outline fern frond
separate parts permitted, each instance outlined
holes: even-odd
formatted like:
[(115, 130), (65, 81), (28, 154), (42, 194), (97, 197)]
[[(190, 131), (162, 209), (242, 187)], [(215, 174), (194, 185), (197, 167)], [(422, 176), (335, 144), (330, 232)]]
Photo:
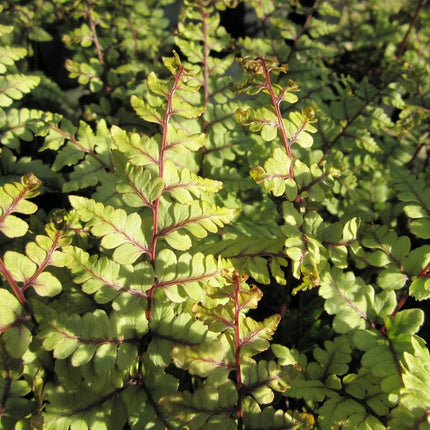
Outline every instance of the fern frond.
[[(96, 426), (107, 426), (115, 430), (120, 430), (125, 424), (127, 420), (127, 411), (124, 403), (118, 395), (121, 391), (108, 386), (105, 387), (105, 394), (96, 393), (88, 387), (82, 387), (78, 390), (71, 390), (61, 386), (55, 387), (53, 385), (46, 387), (45, 394), (50, 401), (46, 411), (44, 426), (47, 430), (65, 429), (90, 428)], [(100, 407), (106, 408), (110, 412), (100, 414)]]
[(409, 227), (410, 231), (418, 237), (424, 239), (430, 239), (430, 189), (426, 183), (424, 177), (417, 177), (409, 171), (400, 168), (395, 170), (394, 178), (395, 180), (395, 187), (398, 193), (398, 199), (403, 202), (403, 209), (405, 213), (411, 220)]
[(244, 423), (247, 429), (256, 430), (262, 430), (266, 429), (275, 430), (286, 430), (290, 429), (299, 430), (310, 430), (314, 428), (315, 424), (315, 420), (312, 414), (301, 412), (285, 412), (282, 410), (275, 410), (272, 406), (261, 408), (257, 401), (250, 396), (246, 396), (243, 403), (244, 413)]
[(23, 356), (27, 349), (32, 339), (32, 334), (29, 328), (25, 325), (29, 318), (25, 316), (26, 312), (22, 305), (16, 297), (15, 297), (5, 289), (0, 289), (0, 333), (2, 336), (2, 343), (9, 356), (17, 359)]
[(38, 85), (40, 81), (40, 76), (35, 76), (20, 74), (9, 74), (4, 76), (0, 76), (0, 107), (7, 107), (13, 104), (14, 101), (22, 99), (24, 95), (28, 93)]
[(125, 176), (124, 180), (116, 186), (116, 190), (121, 193), (124, 201), (129, 207), (148, 207), (153, 208), (154, 203), (161, 195), (164, 189), (164, 181), (159, 176), (152, 177), (150, 170), (145, 170), (137, 166), (127, 165), (124, 170)]
[[(177, 309), (174, 304), (166, 301), (156, 300), (152, 308), (151, 313), (150, 327), (153, 334), (153, 338), (148, 346), (147, 354), (152, 363), (157, 366), (167, 366), (172, 360), (171, 352), (174, 347), (182, 347), (191, 352), (193, 346), (197, 347), (203, 342), (208, 341), (208, 329), (202, 322), (197, 320), (189, 314), (183, 313), (180, 315), (175, 315)], [(187, 362), (186, 356), (179, 360)]]
[(114, 249), (113, 257), (116, 262), (123, 264), (132, 264), (141, 256), (149, 253), (148, 243), (145, 237), (145, 233), (142, 229), (143, 219), (136, 213), (127, 214), (123, 209), (115, 209), (110, 206), (105, 206), (101, 203), (87, 198), (76, 196), (70, 196), (70, 201), (73, 207), (84, 222), (86, 222), (92, 233), (98, 237), (102, 237), (102, 246), (108, 249)]
[(161, 136), (157, 135), (153, 137), (143, 136), (138, 133), (130, 133), (114, 125), (111, 129), (111, 134), (115, 147), (123, 153), (130, 162), (132, 164), (136, 166), (143, 166), (149, 164), (158, 163), (159, 159), (159, 149)]
[(232, 417), (237, 399), (237, 393), (234, 386), (230, 381), (226, 381), (223, 385), (219, 386), (215, 392), (212, 387), (204, 387), (200, 388), (193, 393), (187, 392), (179, 393), (164, 397), (161, 401), (161, 404), (175, 419), (171, 425), (177, 426), (186, 426), (191, 430), (197, 430), (203, 428), (234, 430), (237, 428), (235, 421)]
[(11, 238), (19, 237), (25, 235), (28, 229), (28, 224), (23, 220), (12, 213), (31, 214), (37, 210), (37, 205), (27, 200), (38, 195), (37, 189), (40, 185), (40, 180), (32, 174), (28, 174), (21, 178), (21, 183), (14, 182), (10, 184), (6, 184), (0, 188), (0, 231), (7, 236)]
[(297, 195), (297, 186), (293, 176), (290, 173), (291, 160), (280, 148), (276, 148), (273, 153), (273, 157), (265, 161), (264, 167), (258, 166), (252, 168), (250, 172), (251, 177), (258, 183), (263, 183), (265, 190), (272, 193), (275, 197), (279, 197), (285, 193), (289, 201), (294, 201)]
[[(4, 400), (2, 403), (3, 412), (0, 418), (0, 425), (5, 428), (15, 425), (17, 421), (26, 422), (26, 417), (34, 412), (37, 406), (35, 401), (27, 397), (31, 390), (31, 381), (25, 380), (25, 370), (19, 360), (8, 355), (9, 349), (14, 353), (18, 351), (23, 345), (22, 342), (23, 338), (18, 337), (18, 341), (19, 345), (13, 346), (5, 347), (5, 332), (0, 338), (0, 394)], [(11, 338), (6, 341), (11, 344)]]
[(0, 47), (0, 74), (4, 74), (7, 71), (8, 67), (14, 65), (16, 61), (20, 60), (20, 59), (24, 58), (27, 53), (27, 49), (20, 47), (14, 47), (6, 46), (4, 47)]
[(217, 339), (210, 342), (205, 342), (195, 346), (176, 346), (172, 349), (171, 354), (176, 366), (186, 369), (193, 375), (198, 375), (202, 377), (208, 378), (208, 384), (218, 387), (226, 382), (229, 375), (236, 367), (236, 358), (234, 352), (234, 339), (231, 333), (223, 333)]
[(346, 333), (353, 329), (364, 328), (369, 318), (367, 313), (368, 309), (368, 298), (373, 292), (371, 286), (365, 285), (361, 278), (356, 278), (352, 272), (342, 273), (339, 269), (334, 269), (329, 273), (324, 274), (321, 281), (320, 295), (325, 299), (325, 310), (330, 314), (334, 314), (333, 328), (339, 333)]
[[(132, 267), (128, 266), (124, 267), (115, 261), (103, 256), (91, 255), (84, 251), (78, 247), (65, 247), (63, 251), (74, 258), (68, 266), (74, 275), (75, 282), (82, 285), (82, 291), (87, 294), (94, 294), (94, 300), (98, 303), (106, 303), (112, 301), (119, 295), (124, 294), (136, 297), (146, 297), (148, 291), (153, 284), (154, 280), (153, 268), (148, 263), (144, 262), (139, 263)], [(134, 281), (131, 279), (135, 277)]]
[(188, 297), (197, 302), (203, 300), (205, 295), (205, 287), (219, 287), (222, 283), (222, 277), (225, 264), (221, 261), (217, 261), (213, 256), (209, 254), (197, 253), (192, 255), (188, 253), (181, 253), (178, 258), (175, 253), (169, 249), (163, 249), (158, 253), (154, 262), (154, 271), (157, 279), (154, 285), (157, 289), (161, 289), (169, 300), (175, 303), (183, 302)]
[[(94, 367), (94, 371), (99, 375), (108, 375), (115, 367), (121, 370), (128, 369), (137, 356), (137, 347), (135, 341), (136, 336), (144, 334), (148, 325), (136, 327), (133, 323), (131, 315), (127, 318), (119, 313), (115, 313), (110, 316), (100, 309), (92, 313), (87, 313), (82, 316), (75, 314), (59, 314), (55, 320), (51, 321), (46, 317), (41, 335), (45, 349), (53, 352), (54, 357), (61, 359), (70, 358), (70, 364), (75, 367), (80, 367), (91, 361)], [(125, 337), (119, 341), (117, 332), (120, 323)]]
[(242, 367), (242, 380), (244, 387), (244, 391), (252, 396), (260, 405), (272, 403), (275, 397), (274, 392), (285, 392), (289, 386), (290, 373), (290, 369), (286, 368), (282, 368), (275, 362), (262, 360), (257, 363), (253, 359), (244, 360)]
[(68, 71), (71, 78), (77, 78), (79, 84), (84, 85), (88, 85), (91, 92), (96, 92), (100, 91), (103, 87), (103, 82), (101, 76), (103, 72), (103, 68), (99, 60), (95, 58), (91, 58), (89, 62), (79, 62), (68, 59), (66, 61), (65, 66)]
[(164, 189), (164, 193), (168, 193), (179, 202), (186, 204), (191, 202), (195, 198), (201, 198), (205, 194), (212, 194), (218, 192), (223, 186), (222, 182), (198, 176), (186, 168), (178, 169), (170, 160), (166, 160), (164, 167), (164, 173), (163, 178), (165, 186)]
[(198, 239), (205, 238), (209, 232), (213, 233), (217, 232), (219, 228), (230, 222), (233, 218), (239, 214), (240, 210), (220, 207), (203, 201), (193, 201), (190, 205), (185, 205), (178, 203), (168, 203), (161, 200), (159, 222), (157, 235), (165, 239), (172, 248), (179, 250), (186, 250), (190, 248), (192, 244), (191, 236)]
[[(388, 412), (389, 403), (386, 394), (381, 387), (379, 378), (372, 378), (367, 375), (358, 375), (348, 374), (349, 366), (351, 359), (351, 343), (347, 336), (339, 336), (332, 342), (324, 342), (324, 349), (317, 347), (314, 351), (315, 362), (310, 362), (299, 376), (292, 381), (291, 387), (287, 392), (290, 396), (311, 398), (320, 405), (317, 410), (322, 428), (328, 428), (333, 423), (347, 422), (356, 425), (364, 422), (369, 427), (382, 430), (385, 426), (379, 418)], [(346, 390), (350, 394), (349, 398), (342, 396), (342, 390)], [(367, 384), (362, 387), (361, 383)]]
[(32, 140), (36, 134), (40, 133), (41, 129), (43, 128), (44, 120), (50, 117), (52, 121), (59, 120), (55, 115), (46, 114), (42, 111), (34, 109), (23, 108), (19, 109), (12, 108), (5, 112), (0, 110), (1, 123), (4, 124), (1, 128), (2, 134), (2, 144), (13, 149), (18, 149), (20, 146), (20, 140), (27, 141), (27, 142)]
[(64, 267), (70, 262), (70, 257), (59, 250), (62, 246), (67, 245), (70, 241), (67, 231), (58, 230), (48, 225), (47, 231), (48, 235), (40, 235), (36, 236), (35, 241), (27, 243), (25, 255), (15, 251), (7, 251), (4, 256), (2, 265), (2, 272), (6, 277), (17, 295), (17, 283), (21, 284), (19, 285), (20, 297), (28, 288), (33, 287), (38, 295), (51, 297), (60, 293), (62, 289), (61, 283), (56, 276), (45, 269), (49, 266)]
[(404, 428), (412, 429), (413, 428), (424, 428), (430, 425), (429, 413), (430, 409), (430, 405), (429, 401), (430, 397), (429, 385), (430, 379), (430, 371), (429, 367), (430, 359), (428, 351), (423, 345), (416, 342), (414, 345), (414, 353), (406, 352), (404, 356), (404, 372), (402, 376), (404, 386), (400, 389), (400, 398), (399, 405), (391, 411), (389, 425), (394, 430), (400, 430)]

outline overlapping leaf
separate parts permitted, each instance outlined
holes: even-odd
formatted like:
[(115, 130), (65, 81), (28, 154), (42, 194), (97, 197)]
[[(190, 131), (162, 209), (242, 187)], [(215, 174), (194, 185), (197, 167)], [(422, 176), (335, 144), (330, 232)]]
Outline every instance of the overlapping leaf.
[(281, 392), (285, 392), (289, 386), (289, 382), (292, 378), (292, 374), (297, 372), (295, 369), (286, 367), (282, 368), (275, 362), (262, 360), (257, 363), (254, 360), (248, 359), (241, 365), (242, 379), (246, 392), (250, 394), (260, 405), (273, 403), (275, 395), (273, 391)]
[[(137, 347), (135, 341), (135, 337), (147, 328), (139, 322), (139, 326), (136, 326), (136, 321), (132, 315), (122, 315), (118, 313), (109, 316), (102, 310), (97, 310), (92, 313), (87, 313), (83, 315), (62, 313), (53, 319), (49, 317), (45, 319), (41, 333), (44, 348), (49, 351), (53, 351), (53, 355), (58, 359), (64, 359), (70, 357), (71, 366), (77, 367), (82, 366), (91, 361), (94, 367), (94, 371), (99, 375), (108, 375), (115, 367), (126, 370), (137, 357)], [(117, 333), (121, 329), (121, 336)]]
[(318, 130), (311, 124), (317, 121), (313, 118), (315, 114), (312, 108), (303, 109), (302, 112), (291, 112), (289, 115), (288, 120), (284, 119), (283, 121), (285, 130), (290, 144), (296, 143), (304, 148), (308, 148), (312, 146), (313, 142), (313, 138), (310, 133), (314, 133)]
[(246, 109), (239, 108), (236, 112), (236, 116), (239, 124), (249, 126), (251, 132), (260, 132), (262, 139), (266, 141), (271, 141), (275, 139), (278, 133), (279, 124), (275, 113), (272, 108), (270, 106), (257, 109), (250, 108)]
[(198, 176), (186, 168), (179, 169), (169, 160), (165, 160), (163, 177), (164, 185), (163, 193), (168, 193), (178, 201), (181, 203), (190, 203), (195, 198), (199, 198), (205, 193), (215, 193), (221, 189), (223, 185), (221, 182)]
[(50, 116), (42, 111), (34, 109), (23, 108), (19, 109), (14, 109), (14, 108), (7, 111), (0, 110), (0, 127), (2, 139), (2, 144), (11, 148), (16, 149), (20, 147), (20, 140), (26, 141), (30, 141), (34, 138), (34, 134), (39, 133), (43, 127), (43, 119)]
[(358, 401), (352, 400), (339, 395), (335, 395), (331, 398), (327, 399), (322, 407), (317, 410), (320, 415), (318, 422), (323, 430), (329, 430), (333, 423), (340, 423), (347, 422), (350, 428), (356, 428), (360, 426), (363, 428), (368, 428), (374, 430), (384, 430), (387, 428), (378, 415), (378, 414), (368, 409)]
[(374, 250), (363, 257), (368, 264), (374, 266), (384, 268), (378, 273), (377, 282), (380, 287), (384, 289), (400, 289), (409, 281), (413, 281), (411, 287), (411, 292), (416, 297), (421, 299), (428, 296), (428, 286), (426, 286), (427, 279), (424, 275), (425, 269), (430, 260), (430, 249), (428, 245), (424, 245), (415, 249), (411, 250), (411, 239), (407, 236), (400, 236), (399, 238), (394, 230), (390, 230), (385, 226), (370, 229), (363, 238), (361, 242), (366, 247)]
[(280, 227), (286, 238), (284, 242), (285, 250), (286, 255), (291, 259), (293, 276), (298, 279), (302, 279), (302, 284), (293, 291), (295, 293), (300, 290), (314, 287), (320, 285), (320, 270), (324, 267), (327, 256), (321, 251), (324, 249), (319, 238), (319, 230), (323, 224), (323, 220), (321, 216), (315, 212), (309, 211), (304, 217), (297, 211), (292, 202), (285, 201), (283, 205), (283, 216), (286, 222)]
[(12, 213), (31, 214), (37, 210), (37, 205), (27, 200), (40, 194), (37, 190), (40, 184), (40, 180), (32, 174), (28, 174), (21, 178), (21, 183), (14, 182), (0, 187), (0, 231), (7, 236), (11, 238), (19, 237), (25, 235), (28, 229), (28, 224), (23, 220)]
[(158, 135), (151, 137), (145, 136), (135, 132), (131, 133), (122, 129), (117, 126), (113, 126), (111, 129), (111, 134), (113, 141), (115, 147), (122, 152), (133, 165), (138, 166), (143, 166), (148, 164), (157, 163), (159, 158), (159, 145), (160, 136)]
[(221, 288), (208, 285), (206, 291), (210, 300), (205, 300), (205, 306), (198, 303), (193, 304), (192, 310), (196, 317), (207, 325), (211, 331), (218, 332), (224, 332), (225, 330), (234, 328), (235, 322), (235, 312), (245, 313), (250, 309), (256, 309), (263, 294), (261, 290), (255, 286), (249, 287), (246, 283), (241, 283), (238, 290), (236, 290), (237, 287), (232, 283), (228, 283)]
[(164, 249), (157, 254), (154, 264), (154, 271), (157, 278), (155, 285), (157, 288), (162, 289), (169, 300), (173, 302), (184, 302), (188, 296), (197, 302), (203, 300), (205, 293), (205, 288), (207, 285), (218, 286), (222, 283), (222, 275), (223, 263), (220, 261), (216, 261), (214, 257), (209, 254), (197, 253), (192, 255), (188, 253), (182, 253), (178, 258), (172, 250)]
[(53, 274), (46, 270), (47, 266), (65, 267), (70, 261), (70, 257), (59, 250), (60, 247), (69, 243), (69, 238), (60, 231), (50, 231), (48, 226), (47, 232), (52, 234), (47, 236), (39, 235), (35, 237), (35, 242), (29, 242), (26, 246), (25, 255), (15, 251), (7, 251), (4, 256), (4, 266), (10, 276), (15, 282), (20, 284), (20, 289), (24, 292), (28, 287), (33, 287), (38, 295), (51, 297), (60, 293), (62, 289), (61, 283)]
[(404, 356), (404, 361), (405, 371), (402, 376), (404, 386), (400, 391), (400, 399), (399, 406), (392, 411), (389, 425), (394, 430), (400, 430), (406, 428), (413, 428), (424, 429), (430, 425), (429, 417), (430, 401), (430, 371), (429, 367), (430, 359), (428, 350), (422, 345), (415, 343), (414, 353), (406, 352)]
[(240, 349), (242, 356), (252, 356), (266, 350), (270, 347), (270, 341), (280, 321), (280, 315), (276, 314), (265, 319), (261, 322), (257, 322), (251, 318), (247, 317), (239, 323)]
[[(152, 98), (148, 93), (148, 102), (136, 96), (131, 96), (131, 103), (138, 116), (140, 116), (143, 120), (161, 125), (162, 126), (168, 124), (164, 124), (166, 111), (160, 104), (157, 97), (151, 104)], [(195, 106), (183, 99), (174, 95), (171, 100), (170, 111), (166, 113), (169, 115), (174, 115), (189, 119), (199, 117), (204, 112), (205, 108), (202, 106)], [(153, 73), (149, 75), (148, 82), (149, 89), (154, 90), (156, 86), (157, 93), (165, 95), (169, 94), (169, 88), (165, 81), (160, 81)], [(179, 88), (183, 90), (194, 91), (199, 88), (193, 88), (189, 86), (183, 86), (179, 85)]]
[[(53, 165), (53, 170), (59, 170), (66, 166), (74, 166), (72, 171), (69, 175), (69, 180), (64, 184), (63, 188), (65, 192), (73, 191), (102, 183), (106, 180), (107, 173), (113, 170), (113, 165), (110, 153), (111, 137), (105, 121), (98, 122), (96, 132), (85, 122), (81, 121), (78, 130), (68, 120), (62, 120), (60, 126), (52, 125), (49, 131), (48, 138), (43, 149), (52, 149), (57, 150), (57, 155)], [(58, 150), (57, 149), (66, 141), (68, 142)]]
[(178, 381), (171, 375), (165, 372), (162, 367), (153, 365), (147, 358), (143, 362), (143, 366), (146, 372), (144, 380), (139, 384), (130, 384), (125, 390), (121, 392), (121, 397), (126, 406), (128, 414), (128, 421), (132, 429), (141, 429), (148, 425), (148, 423), (154, 423), (154, 428), (165, 428), (167, 411), (164, 407), (162, 399), (166, 396), (178, 394)]
[[(175, 306), (168, 302), (156, 301), (152, 309), (150, 327), (154, 335), (152, 340), (148, 347), (148, 357), (156, 366), (166, 366), (171, 362), (172, 358), (171, 352), (173, 347), (178, 348), (184, 347), (192, 355), (192, 346), (197, 346), (202, 344), (206, 339), (208, 329), (202, 323), (189, 314), (181, 313), (179, 316), (175, 315)], [(180, 356), (179, 360), (185, 364), (188, 362), (186, 356)]]
[(430, 297), (430, 277), (428, 273), (430, 265), (430, 245), (423, 245), (410, 253), (408, 260), (408, 270), (412, 273), (418, 273), (418, 276), (413, 276), (409, 291), (412, 296), (419, 300), (423, 300)]
[[(166, 145), (165, 150), (168, 156), (174, 162), (176, 157), (178, 156), (174, 154), (185, 154), (190, 151), (194, 152), (198, 150), (204, 146), (206, 142), (206, 135), (197, 131), (200, 131), (195, 129), (195, 125), (189, 124), (190, 130), (192, 133), (183, 131), (181, 128), (169, 128), (166, 139)], [(173, 151), (173, 154), (170, 154), (170, 151)]]
[(236, 363), (234, 341), (232, 333), (222, 333), (216, 340), (205, 342), (195, 346), (175, 346), (172, 350), (171, 354), (174, 361), (178, 367), (186, 369), (192, 374), (208, 378), (208, 382), (212, 385), (218, 386), (226, 382), (229, 375), (236, 367)]
[(125, 267), (114, 261), (105, 257), (92, 256), (78, 247), (68, 247), (63, 250), (74, 258), (69, 265), (69, 267), (75, 277), (75, 282), (82, 285), (82, 291), (88, 294), (94, 294), (94, 299), (99, 303), (106, 303), (112, 301), (119, 295), (124, 293), (136, 297), (146, 297), (146, 291), (150, 289), (154, 281), (153, 269), (148, 263), (144, 262), (131, 266)]
[(127, 410), (123, 400), (112, 387), (106, 387), (106, 392), (102, 395), (92, 390), (88, 387), (82, 387), (78, 390), (68, 390), (61, 386), (55, 387), (51, 385), (46, 387), (45, 394), (50, 400), (45, 415), (44, 426), (47, 430), (66, 429), (76, 430), (81, 429), (87, 430), (96, 427), (106, 429), (121, 430), (127, 421)]
[(126, 181), (119, 183), (116, 188), (118, 192), (122, 194), (122, 198), (129, 207), (152, 207), (155, 200), (161, 196), (164, 188), (164, 181), (158, 177), (152, 177), (150, 170), (145, 170), (139, 167), (136, 167), (132, 165), (128, 165), (125, 169)]
[(297, 194), (297, 186), (295, 181), (290, 172), (291, 161), (281, 148), (276, 148), (273, 153), (273, 157), (268, 159), (265, 163), (264, 167), (258, 166), (252, 168), (250, 174), (253, 179), (258, 183), (263, 183), (265, 190), (273, 193), (274, 196), (280, 196), (285, 193), (288, 199), (289, 200), (293, 201)]
[(255, 430), (270, 429), (286, 429), (309, 430), (313, 429), (315, 425), (315, 420), (313, 415), (304, 412), (300, 413), (295, 411), (285, 412), (282, 410), (275, 410), (272, 406), (261, 408), (257, 401), (250, 396), (246, 396), (243, 403), (244, 415), (244, 423), (247, 429)]
[(334, 263), (336, 267), (345, 268), (348, 266), (347, 258), (348, 254), (348, 246), (353, 245), (356, 241), (357, 231), (360, 224), (360, 220), (356, 218), (353, 218), (345, 223), (334, 223), (327, 227), (324, 232), (324, 238), (323, 243), (329, 246), (328, 251), (331, 261)]
[(71, 78), (77, 78), (78, 82), (82, 85), (88, 85), (92, 93), (100, 91), (103, 87), (103, 82), (100, 76), (102, 74), (103, 70), (102, 66), (97, 58), (91, 58), (89, 63), (85, 62), (79, 62), (68, 59), (66, 61), (65, 66), (69, 73)]
[(281, 235), (278, 237), (271, 237), (267, 236), (259, 237), (256, 233), (255, 237), (241, 235), (234, 239), (227, 239), (210, 246), (206, 245), (205, 250), (216, 255), (221, 255), (231, 261), (235, 268), (244, 273), (248, 273), (258, 282), (264, 284), (269, 284), (272, 276), (281, 285), (285, 284), (285, 276), (283, 270), (288, 264), (287, 258), (283, 252), (284, 239)]
[(321, 280), (320, 294), (325, 300), (324, 309), (330, 314), (335, 315), (333, 323), (333, 328), (339, 333), (346, 333), (351, 330), (355, 330), (358, 328), (364, 328), (367, 319), (368, 301), (367, 297), (372, 293), (372, 289), (369, 285), (365, 285), (361, 278), (356, 278), (352, 272), (343, 273), (337, 269), (332, 269), (331, 273), (325, 273)]
[(367, 235), (363, 238), (362, 243), (365, 247), (379, 249), (368, 256), (368, 263), (385, 268), (378, 276), (378, 285), (382, 288), (386, 288), (399, 289), (403, 287), (408, 277), (403, 268), (402, 261), (410, 251), (410, 241), (409, 237), (405, 236), (398, 238), (394, 231), (389, 231), (387, 227), (380, 227), (382, 228), (370, 230)]
[[(341, 377), (348, 373), (352, 350), (351, 349), (350, 342), (346, 336), (341, 336), (332, 341), (326, 341), (323, 348), (318, 347), (314, 349), (313, 354), (316, 361), (312, 361), (308, 363), (302, 361), (305, 366), (302, 372), (291, 382), (291, 387), (288, 391), (288, 395), (295, 397), (310, 398), (316, 401), (322, 401), (327, 396), (331, 398), (339, 396), (336, 391), (342, 389)], [(277, 355), (284, 356), (283, 361), (285, 361), (285, 354), (279, 348), (275, 351)], [(292, 361), (296, 361), (291, 354)], [(287, 359), (287, 363), (291, 360)]]
[(371, 410), (376, 414), (382, 416), (388, 415), (389, 412), (394, 403), (390, 399), (396, 399), (398, 390), (400, 386), (400, 380), (397, 376), (390, 377), (381, 383), (381, 379), (372, 374), (366, 367), (359, 370), (358, 374), (352, 373), (345, 376), (342, 380), (343, 386), (345, 390), (351, 397), (368, 405), (369, 410)]
[[(368, 427), (379, 429), (385, 428), (379, 418), (380, 415), (386, 415), (389, 410), (389, 403), (386, 392), (381, 388), (381, 378), (364, 373), (357, 375), (349, 373), (352, 356), (351, 341), (347, 336), (343, 335), (335, 338), (334, 342), (330, 341), (324, 342), (324, 348), (316, 347), (313, 352), (316, 361), (308, 363), (302, 374), (292, 380), (291, 387), (287, 392), (292, 397), (311, 398), (315, 401), (320, 402), (320, 407), (318, 408), (319, 422), (323, 429), (328, 429), (335, 422), (361, 423), (365, 422)], [(348, 398), (342, 395), (343, 389), (350, 394)]]
[(31, 331), (24, 324), (26, 321), (24, 309), (17, 299), (5, 289), (0, 289), (0, 331), (4, 344), (6, 350), (11, 357), (20, 358), (26, 351), (32, 339)]
[(192, 244), (191, 236), (200, 239), (206, 237), (209, 232), (213, 233), (217, 232), (219, 228), (230, 222), (240, 211), (236, 209), (223, 208), (203, 201), (194, 201), (188, 205), (176, 203), (171, 204), (167, 202), (161, 202), (159, 213), (158, 236), (163, 237), (172, 248), (179, 250), (186, 250), (190, 248)]
[(410, 231), (418, 237), (424, 239), (430, 239), (430, 189), (426, 183), (424, 176), (422, 177), (417, 177), (409, 171), (398, 168), (395, 172), (395, 187), (398, 193), (397, 198), (404, 203), (403, 210), (411, 220), (409, 227)]
[(171, 416), (175, 418), (174, 425), (177, 427), (187, 426), (190, 430), (197, 430), (205, 428), (229, 430), (233, 430), (237, 428), (235, 421), (232, 417), (237, 399), (237, 393), (235, 388), (231, 381), (227, 381), (215, 390), (211, 387), (202, 387), (192, 393), (186, 391), (182, 393), (173, 394), (162, 399), (161, 405), (168, 410)]
[(386, 335), (376, 330), (361, 330), (355, 333), (353, 339), (354, 345), (364, 352), (361, 359), (362, 366), (359, 373), (355, 377), (351, 375), (344, 379), (344, 383), (347, 383), (346, 389), (359, 398), (363, 398), (374, 411), (381, 415), (388, 415), (390, 407), (397, 404), (402, 385), (403, 370), (402, 365), (404, 355), (409, 353), (419, 346), (419, 342), (414, 335), (423, 322), (423, 313), (418, 309), (402, 310), (393, 316), (386, 316), (385, 321)]
[(4, 343), (3, 338), (0, 338), (0, 344), (1, 348), (0, 357), (0, 394), (3, 400), (2, 403), (3, 411), (0, 420), (0, 425), (4, 428), (13, 428), (17, 422), (26, 422), (25, 417), (32, 413), (35, 407), (34, 401), (30, 398), (31, 388), (31, 383), (23, 378), (24, 368), (17, 366), (17, 360), (9, 357), (4, 348)]
[(102, 237), (102, 246), (108, 249), (114, 249), (113, 259), (122, 264), (132, 264), (142, 255), (148, 253), (148, 245), (142, 227), (142, 218), (136, 213), (127, 214), (123, 209), (115, 209), (110, 206), (105, 206), (101, 203), (83, 197), (71, 196), (70, 199), (72, 205), (83, 221), (87, 222), (89, 227), (94, 235), (98, 237)]
[(9, 74), (4, 76), (0, 76), (0, 107), (7, 107), (13, 104), (14, 101), (22, 99), (24, 95), (28, 93), (38, 85), (40, 81), (40, 76), (35, 76), (20, 74)]

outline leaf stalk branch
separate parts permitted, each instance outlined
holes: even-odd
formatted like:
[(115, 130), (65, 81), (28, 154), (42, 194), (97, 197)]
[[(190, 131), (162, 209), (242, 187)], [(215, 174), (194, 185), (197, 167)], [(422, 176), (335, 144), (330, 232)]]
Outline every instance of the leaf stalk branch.
[[(163, 131), (161, 142), (159, 162), (158, 161), (159, 172), (159, 176), (162, 180), (164, 172), (165, 155), (167, 147), (167, 141), (168, 129), (171, 116), (174, 114), (173, 105), (173, 97), (178, 87), (182, 75), (184, 71), (184, 67), (181, 65), (177, 72), (171, 89), (168, 95), (166, 110), (162, 125)], [(155, 201), (152, 209), (153, 215), (153, 221), (152, 238), (150, 252), (150, 258), (151, 264), (154, 264), (156, 256), (156, 246), (159, 235), (158, 224), (159, 208), (161, 196), (159, 196)], [(148, 308), (147, 306), (146, 316), (149, 322), (151, 316), (151, 312), (153, 296), (157, 286), (155, 283), (148, 292)]]

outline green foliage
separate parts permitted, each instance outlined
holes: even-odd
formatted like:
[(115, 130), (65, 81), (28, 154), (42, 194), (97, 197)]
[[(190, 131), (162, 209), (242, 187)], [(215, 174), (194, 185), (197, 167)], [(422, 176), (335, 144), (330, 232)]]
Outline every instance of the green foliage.
[[(428, 130), (430, 102), (429, 9), (423, 0), (415, 2), (200, 0), (42, 1), (27, 2), (0, 0), (0, 427), (6, 429), (332, 429), (427, 429), (430, 424), (430, 371), (428, 305), (430, 294), (430, 181)], [(228, 23), (235, 13), (241, 18), (240, 35)]]

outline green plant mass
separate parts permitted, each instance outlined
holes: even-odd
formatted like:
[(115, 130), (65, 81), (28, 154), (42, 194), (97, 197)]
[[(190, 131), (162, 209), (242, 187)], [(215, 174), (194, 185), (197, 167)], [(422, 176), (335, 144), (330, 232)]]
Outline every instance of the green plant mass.
[(162, 430), (166, 429), (275, 430), (425, 430), (430, 428), (430, 99), (430, 4), (424, 0), (178, 0), (32, 0), (0, 0), (0, 428), (7, 430)]

